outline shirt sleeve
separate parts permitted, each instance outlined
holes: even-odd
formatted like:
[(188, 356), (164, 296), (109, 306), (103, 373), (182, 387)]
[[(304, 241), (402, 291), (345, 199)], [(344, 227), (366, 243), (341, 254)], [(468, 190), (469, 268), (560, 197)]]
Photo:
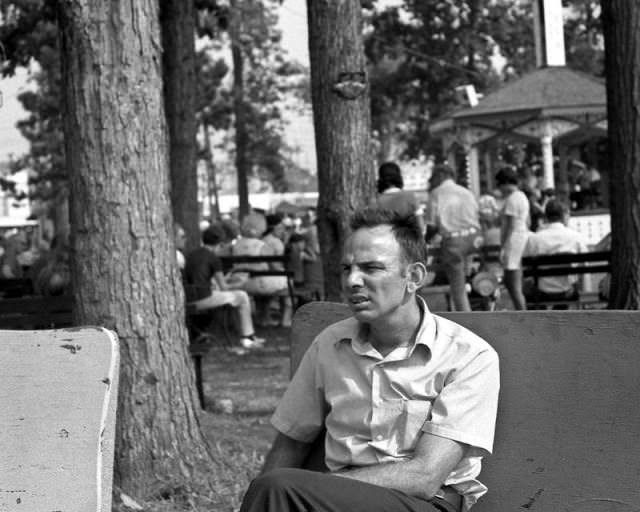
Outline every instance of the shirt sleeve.
[(468, 363), (452, 372), (448, 378), (441, 392), (434, 402), (430, 419), (423, 425), (422, 431), (467, 444), (474, 448), (472, 455), (484, 455), (492, 453), (497, 411), (499, 388), (499, 361), (496, 352), (489, 348), (475, 355)]
[(296, 372), (271, 419), (272, 425), (281, 433), (298, 441), (305, 442), (313, 442), (324, 426), (324, 420), (327, 412), (324, 397), (323, 388), (320, 382), (317, 361), (318, 361), (319, 343), (315, 340), (304, 355)]

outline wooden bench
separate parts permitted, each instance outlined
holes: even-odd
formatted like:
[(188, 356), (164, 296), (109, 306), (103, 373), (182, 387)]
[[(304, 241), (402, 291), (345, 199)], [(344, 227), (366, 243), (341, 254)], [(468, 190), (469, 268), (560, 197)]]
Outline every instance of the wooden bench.
[[(640, 383), (638, 334), (640, 330), (640, 312), (620, 311), (536, 311), (532, 312), (495, 312), (445, 313), (441, 315), (472, 330), (489, 342), (499, 354), (501, 363), (501, 388), (494, 454), (484, 460), (480, 480), (488, 486), (489, 492), (473, 507), (472, 512), (634, 512), (640, 510)], [(301, 307), (294, 316), (291, 338), (291, 371), (295, 369), (311, 341), (325, 326), (351, 315), (344, 304), (315, 302)]]
[(33, 294), (34, 292), (33, 281), (29, 278), (2, 278), (0, 281), (0, 297), (5, 298), (15, 298)]
[(580, 291), (577, 300), (544, 300), (536, 294), (540, 278), (545, 277), (607, 273), (611, 273), (611, 251), (595, 251), (573, 254), (564, 253), (560, 254), (533, 256), (527, 256), (522, 258), (523, 278), (532, 277), (534, 288), (532, 296), (527, 299), (528, 306), (539, 307), (567, 306), (582, 309), (606, 307), (606, 303), (599, 299), (597, 292)]
[(0, 299), (0, 329), (46, 329), (72, 326), (72, 296), (35, 296), (16, 298), (8, 298)]
[(115, 421), (119, 371), (118, 343), (115, 334), (103, 328), (86, 328), (38, 331), (0, 331), (0, 490), (0, 510), (4, 512), (49, 511), (82, 512), (90, 511), (111, 512)]
[[(287, 293), (291, 301), (292, 307), (295, 307), (296, 301), (296, 294), (294, 289), (293, 276), (293, 272), (287, 269), (287, 255), (250, 256), (241, 255), (235, 256), (225, 256), (221, 257), (225, 271), (242, 272), (247, 272), (250, 277), (277, 276), (286, 277), (287, 288), (281, 293)], [(283, 270), (273, 269), (257, 270), (250, 265), (265, 264), (271, 265), (278, 264)], [(244, 263), (247, 267), (243, 268)]]

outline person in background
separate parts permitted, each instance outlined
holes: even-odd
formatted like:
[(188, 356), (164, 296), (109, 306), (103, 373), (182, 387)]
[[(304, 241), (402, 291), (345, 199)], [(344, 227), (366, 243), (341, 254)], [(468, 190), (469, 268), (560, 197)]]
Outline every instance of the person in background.
[(423, 214), (423, 209), (416, 197), (412, 192), (403, 190), (404, 183), (400, 167), (395, 162), (385, 162), (379, 166), (377, 184), (378, 192), (377, 201), (380, 208), (393, 210), (403, 215), (415, 215), (423, 232), (425, 232), (425, 228)]
[[(271, 249), (261, 238), (267, 229), (266, 216), (256, 212), (252, 212), (244, 218), (241, 224), (241, 236), (232, 247), (232, 256), (265, 256), (274, 255)], [(273, 296), (278, 295), (288, 289), (287, 276), (260, 276), (249, 278), (243, 286), (243, 289), (253, 296), (256, 306), (256, 316), (260, 325), (269, 325), (269, 303)], [(239, 263), (235, 265), (236, 269), (270, 270), (269, 263), (262, 262), (258, 263)], [(292, 311), (291, 300), (287, 300), (282, 316), (282, 325), (290, 326)]]
[[(442, 512), (467, 511), (488, 489), (478, 481), (482, 457), (492, 452), (499, 388), (499, 359), (494, 349), (483, 339), (456, 323), (432, 314), (424, 300), (415, 293), (425, 283), (427, 248), (416, 216), (403, 216), (391, 210), (374, 208), (357, 212), (351, 220), (351, 233), (346, 240), (340, 265), (342, 290), (353, 316), (330, 326), (319, 334), (308, 349), (271, 420), (278, 433), (259, 477), (253, 480), (243, 500), (239, 512), (296, 512), (319, 511), (346, 512)], [(319, 434), (323, 436), (327, 473), (300, 469)]]
[(504, 282), (516, 310), (526, 310), (526, 303), (522, 288), (522, 270), (521, 261), (529, 233), (529, 202), (526, 196), (518, 187), (518, 177), (516, 171), (509, 167), (504, 167), (498, 171), (495, 177), (495, 182), (500, 189), (505, 199), (501, 212), (501, 261), (504, 271)]
[(20, 255), (27, 250), (28, 246), (26, 235), (23, 231), (18, 231), (5, 239), (4, 252), (0, 268), (0, 276), (3, 278), (20, 278), (24, 276), (24, 272), (20, 263)]
[(184, 273), (185, 263), (186, 263), (184, 254), (186, 246), (186, 235), (185, 231), (182, 226), (178, 223), (174, 223), (174, 232), (176, 251), (176, 257), (177, 263), (181, 273)]
[[(285, 256), (285, 245), (283, 241), (285, 234), (285, 228), (280, 214), (270, 214), (266, 216), (266, 223), (267, 227), (262, 239), (265, 245), (262, 251), (264, 254), (281, 256)], [(280, 313), (280, 320), (275, 320), (269, 317), (269, 306), (267, 306), (267, 310), (264, 315), (263, 322), (266, 325), (281, 325), (285, 327), (290, 327), (291, 323), (292, 309), (291, 301), (289, 296), (278, 297)], [(278, 262), (269, 263), (269, 269), (282, 271), (285, 270), (284, 265)]]
[[(556, 198), (548, 201), (545, 207), (545, 216), (547, 224), (538, 231), (529, 235), (524, 253), (527, 256), (534, 256), (567, 253), (576, 254), (588, 251), (588, 243), (581, 233), (568, 227), (569, 209)], [(535, 296), (540, 300), (574, 300), (578, 298), (577, 276), (549, 276), (551, 277), (540, 277), (537, 290), (529, 287), (524, 294), (529, 297)]]
[(452, 299), (455, 311), (470, 311), (471, 308), (466, 289), (467, 261), (468, 256), (479, 249), (483, 242), (479, 219), (479, 207), (474, 195), (471, 191), (454, 182), (455, 172), (448, 164), (439, 164), (434, 166), (429, 182), (430, 192), (430, 198), (427, 211), (427, 226), (426, 241), (428, 242), (438, 233), (442, 238), (440, 245), (440, 259), (444, 267), (449, 284)]
[(244, 349), (261, 348), (266, 340), (256, 337), (251, 312), (251, 304), (248, 294), (239, 288), (244, 284), (243, 280), (237, 277), (233, 279), (224, 274), (222, 263), (216, 252), (219, 246), (225, 242), (225, 233), (221, 225), (213, 223), (202, 234), (202, 246), (189, 253), (186, 258), (184, 278), (187, 302), (194, 305), (199, 310), (213, 309), (225, 305), (229, 305), (234, 308), (238, 315), (240, 330), (240, 346), (233, 350), (241, 355)]

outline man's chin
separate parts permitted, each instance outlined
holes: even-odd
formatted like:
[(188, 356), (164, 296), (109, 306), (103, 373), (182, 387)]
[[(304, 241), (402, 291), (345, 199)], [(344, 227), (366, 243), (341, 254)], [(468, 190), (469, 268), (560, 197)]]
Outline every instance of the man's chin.
[(365, 308), (357, 308), (350, 304), (350, 308), (354, 317), (359, 321), (364, 322), (370, 322), (376, 319), (378, 315), (373, 311), (369, 309)]

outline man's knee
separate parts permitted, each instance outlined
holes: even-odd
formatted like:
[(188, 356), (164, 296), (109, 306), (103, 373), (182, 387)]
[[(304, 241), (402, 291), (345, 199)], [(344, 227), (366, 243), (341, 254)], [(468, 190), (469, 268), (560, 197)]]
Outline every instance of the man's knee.
[(296, 487), (298, 483), (305, 480), (305, 475), (309, 471), (293, 468), (277, 468), (257, 477), (251, 482), (250, 487), (253, 491), (266, 490), (274, 491), (278, 490), (285, 491)]
[(246, 291), (240, 290), (236, 290), (232, 293), (234, 293), (234, 297), (231, 305), (235, 307), (239, 307), (246, 306), (250, 305), (250, 300), (248, 295)]

